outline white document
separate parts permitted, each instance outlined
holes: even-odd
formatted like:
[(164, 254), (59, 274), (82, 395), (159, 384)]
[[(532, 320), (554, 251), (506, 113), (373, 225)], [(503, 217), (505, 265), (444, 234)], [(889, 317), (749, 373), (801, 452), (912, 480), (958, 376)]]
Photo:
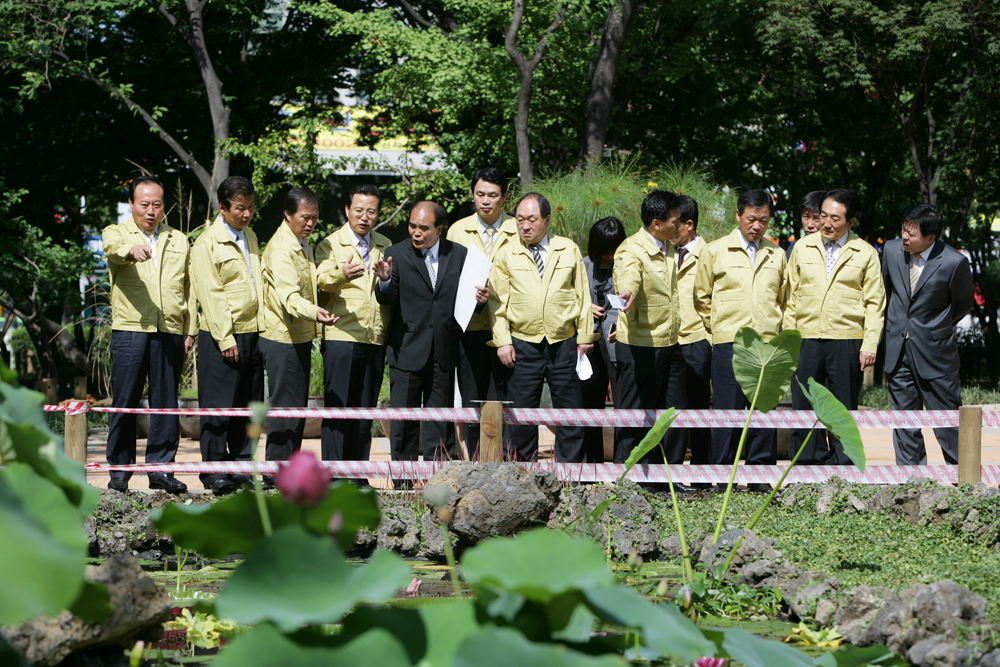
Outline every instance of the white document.
[(463, 331), (465, 331), (478, 303), (476, 299), (476, 288), (485, 286), (492, 266), (491, 262), (484, 252), (474, 245), (470, 245), (467, 249), (467, 254), (460, 277), (456, 297), (454, 315), (455, 319)]
[(593, 373), (593, 369), (587, 354), (578, 353), (578, 358), (576, 366), (576, 373), (581, 381), (585, 381), (592, 377)]
[(609, 307), (616, 310), (620, 310), (625, 308), (625, 301), (618, 296), (614, 294), (607, 294), (606, 298), (608, 301)]

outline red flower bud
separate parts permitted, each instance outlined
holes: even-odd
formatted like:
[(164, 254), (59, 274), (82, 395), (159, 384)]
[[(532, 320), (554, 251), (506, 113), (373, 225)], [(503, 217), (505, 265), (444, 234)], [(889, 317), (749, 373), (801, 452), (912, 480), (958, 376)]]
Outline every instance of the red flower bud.
[(331, 479), (330, 473), (312, 453), (300, 449), (290, 457), (285, 465), (280, 468), (276, 476), (276, 485), (286, 500), (295, 504), (308, 507), (314, 505), (327, 496)]

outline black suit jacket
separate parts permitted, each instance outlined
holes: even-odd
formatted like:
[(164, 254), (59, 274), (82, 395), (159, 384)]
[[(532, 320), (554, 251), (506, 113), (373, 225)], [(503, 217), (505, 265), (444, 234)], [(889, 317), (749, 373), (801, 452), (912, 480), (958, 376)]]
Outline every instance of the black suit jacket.
[(389, 284), (384, 291), (376, 287), (376, 297), (379, 302), (391, 304), (393, 312), (387, 340), (388, 363), (391, 367), (413, 372), (422, 370), (433, 352), (435, 362), (447, 369), (455, 368), (458, 356), (458, 337), (463, 332), (454, 318), (455, 302), (459, 280), (467, 252), (465, 247), (447, 240), (441, 236), (440, 243), (436, 285), (432, 291), (430, 279), (421, 251), (414, 248), (409, 238), (388, 248), (384, 257), (392, 257), (392, 270)]
[(895, 239), (885, 244), (882, 261), (882, 271), (888, 303), (885, 317), (886, 351), (885, 369), (891, 373), (897, 369), (903, 352), (904, 340), (909, 337), (909, 350), (917, 376), (926, 379), (933, 379), (956, 372), (959, 368), (958, 348), (955, 333), (955, 324), (970, 312), (974, 303), (973, 284), (969, 262), (966, 257), (940, 240), (935, 241), (914, 290), (911, 295), (909, 275), (911, 255), (903, 249), (902, 239)]

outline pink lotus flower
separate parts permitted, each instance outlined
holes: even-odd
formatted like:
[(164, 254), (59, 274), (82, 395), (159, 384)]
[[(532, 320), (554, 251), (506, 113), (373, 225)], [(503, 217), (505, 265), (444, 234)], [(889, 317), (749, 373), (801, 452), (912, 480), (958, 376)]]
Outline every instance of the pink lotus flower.
[(330, 473), (310, 452), (299, 450), (290, 457), (285, 465), (280, 468), (276, 476), (276, 485), (286, 500), (292, 503), (307, 507), (314, 505), (327, 496), (331, 479)]
[(703, 657), (698, 659), (693, 663), (693, 667), (725, 667), (727, 663), (727, 660), (723, 658)]

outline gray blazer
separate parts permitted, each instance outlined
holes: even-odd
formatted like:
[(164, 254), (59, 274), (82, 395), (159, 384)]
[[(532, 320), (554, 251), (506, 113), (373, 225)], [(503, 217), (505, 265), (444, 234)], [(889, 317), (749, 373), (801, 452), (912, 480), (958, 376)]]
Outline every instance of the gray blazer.
[(966, 257), (940, 240), (935, 241), (911, 296), (909, 274), (911, 255), (903, 249), (902, 239), (895, 239), (885, 244), (882, 260), (882, 271), (888, 303), (885, 318), (886, 357), (885, 368), (890, 374), (897, 370), (903, 351), (904, 342), (908, 335), (910, 343), (908, 349), (916, 374), (923, 379), (933, 379), (956, 372), (959, 368), (959, 357), (954, 325), (970, 312), (974, 303), (973, 284), (970, 265)]
[[(607, 307), (604, 317), (595, 322), (595, 333), (599, 333), (601, 336), (600, 342), (602, 347), (606, 352), (607, 358), (612, 362), (616, 361), (615, 352), (615, 344), (606, 342), (611, 331), (612, 327), (616, 325), (618, 319), (619, 311)], [(586, 255), (583, 259), (584, 265), (587, 275), (590, 292), (591, 300), (593, 304), (597, 304), (597, 297), (595, 287), (595, 281), (593, 272), (594, 268), (590, 257)]]

